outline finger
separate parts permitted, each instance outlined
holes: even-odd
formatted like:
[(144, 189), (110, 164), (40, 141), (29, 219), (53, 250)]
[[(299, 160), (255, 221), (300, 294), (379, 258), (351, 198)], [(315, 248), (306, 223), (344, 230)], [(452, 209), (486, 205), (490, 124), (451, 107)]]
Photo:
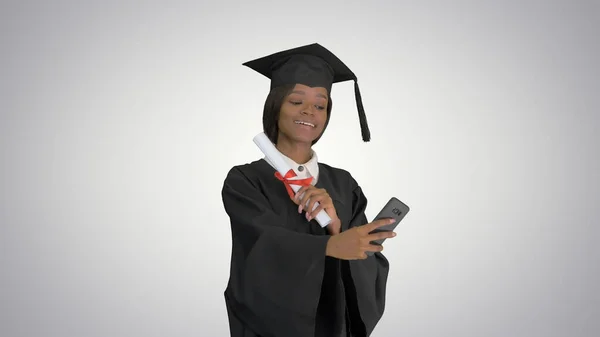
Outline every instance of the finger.
[(305, 186), (303, 186), (297, 191), (295, 196), (293, 200), (295, 201), (293, 202), (299, 203), (300, 200), (303, 194), (304, 193), (309, 189), (313, 188), (315, 186), (309, 185)]
[(306, 202), (314, 192), (316, 190), (312, 187), (310, 187), (305, 189), (302, 195), (298, 196), (298, 201), (300, 205), (305, 206), (306, 204)]
[(294, 198), (295, 203), (299, 205), (298, 210), (300, 214), (304, 208), (307, 199), (310, 198), (310, 193), (314, 186), (303, 186), (298, 192), (296, 195), (295, 200)]
[(368, 239), (368, 242), (385, 239), (392, 238), (396, 236), (396, 233), (391, 231), (382, 231), (384, 232), (380, 232), (369, 234), (366, 238), (367, 241)]
[(299, 205), (299, 201), (297, 199), (295, 195), (294, 197), (290, 199), (297, 205)]
[(325, 210), (326, 207), (324, 203), (320, 203), (319, 206), (309, 213), (307, 213), (309, 217), (309, 221), (310, 220), (313, 218), (315, 218), (320, 211)]
[(395, 218), (384, 218), (382, 219), (376, 220), (361, 227), (363, 230), (363, 234), (367, 234), (378, 228), (388, 225), (389, 225), (395, 222)]
[(301, 200), (304, 196), (306, 193), (306, 191), (310, 189), (310, 186), (303, 186), (297, 191), (293, 199), (292, 199), (295, 204), (299, 205), (301, 204)]
[(384, 250), (383, 245), (371, 244), (369, 244), (366, 250), (366, 251), (375, 252), (380, 252)]
[(337, 217), (338, 219), (336, 210), (332, 202), (329, 202), (326, 200), (322, 202), (319, 202), (319, 206), (317, 207), (311, 212), (310, 217), (311, 219), (316, 217), (319, 213), (319, 212), (324, 211), (329, 215), (331, 219), (336, 219)]
[(306, 191), (304, 195), (301, 200), (300, 205), (300, 210), (304, 209), (306, 206), (306, 208), (309, 212), (311, 208), (308, 208), (308, 201), (312, 199), (314, 197), (318, 195), (320, 191), (317, 189), (311, 189), (307, 191)]
[(324, 207), (330, 207), (333, 203), (329, 201), (330, 197), (325, 193), (321, 193), (323, 194), (315, 194), (310, 198), (310, 202), (307, 206), (307, 212), (313, 212), (313, 208), (314, 208), (316, 203), (319, 202), (320, 206), (322, 204), (328, 205)]

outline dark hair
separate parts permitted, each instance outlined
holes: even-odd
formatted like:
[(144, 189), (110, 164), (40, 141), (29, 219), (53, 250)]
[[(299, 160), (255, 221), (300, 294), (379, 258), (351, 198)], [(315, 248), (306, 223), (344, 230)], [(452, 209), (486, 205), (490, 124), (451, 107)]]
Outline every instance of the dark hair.
[[(276, 145), (279, 132), (278, 124), (281, 107), (283, 105), (284, 101), (294, 88), (296, 84), (287, 84), (289, 85), (284, 85), (273, 88), (269, 93), (266, 99), (263, 111), (263, 131), (272, 142)], [(320, 139), (328, 125), (330, 119), (332, 107), (332, 100), (330, 96), (328, 97), (327, 112), (327, 118), (322, 133), (312, 143), (313, 145)]]

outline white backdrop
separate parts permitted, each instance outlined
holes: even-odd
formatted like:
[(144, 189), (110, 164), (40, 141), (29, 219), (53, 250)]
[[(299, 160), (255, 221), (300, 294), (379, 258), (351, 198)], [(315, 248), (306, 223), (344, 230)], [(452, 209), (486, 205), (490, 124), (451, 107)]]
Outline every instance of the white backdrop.
[(600, 335), (600, 232), (596, 213), (600, 186), (599, 47), (600, 7), (596, 1), (497, 1), (493, 2), (315, 1), (173, 1), (136, 3), (129, 1), (11, 1), (0, 4), (0, 335), (8, 337), (228, 336), (223, 294), (228, 279), (231, 237), (220, 194), (225, 173), (233, 166), (262, 157), (251, 138), (261, 131), (262, 107), (269, 87), (268, 79), (240, 65), (244, 62), (283, 49), (318, 42), (333, 51), (357, 73), (372, 134), (372, 143), (362, 143), (351, 81), (333, 86), (333, 118), (325, 135), (315, 149), (323, 162), (350, 170), (369, 198), (368, 217), (372, 218), (392, 195), (412, 207), (393, 241), (388, 241), (385, 252), (391, 263), (386, 312), (372, 336), (548, 336), (591, 337)]

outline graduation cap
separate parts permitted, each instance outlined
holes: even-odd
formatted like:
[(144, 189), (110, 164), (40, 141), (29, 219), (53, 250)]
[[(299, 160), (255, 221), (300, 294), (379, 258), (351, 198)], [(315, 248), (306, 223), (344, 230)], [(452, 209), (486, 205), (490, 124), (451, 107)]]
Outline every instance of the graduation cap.
[(367, 122), (358, 85), (356, 76), (341, 60), (328, 50), (317, 43), (299, 47), (275, 53), (255, 60), (249, 61), (243, 64), (267, 77), (271, 80), (271, 89), (281, 85), (290, 84), (301, 84), (313, 87), (323, 87), (327, 89), (328, 93), (331, 93), (331, 88), (333, 83), (353, 80), (356, 100), (363, 141), (367, 142), (370, 141), (370, 133)]

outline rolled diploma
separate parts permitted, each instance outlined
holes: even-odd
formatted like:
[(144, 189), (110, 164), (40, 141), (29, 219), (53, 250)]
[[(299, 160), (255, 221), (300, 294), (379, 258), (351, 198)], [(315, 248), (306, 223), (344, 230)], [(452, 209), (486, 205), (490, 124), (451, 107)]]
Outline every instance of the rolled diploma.
[[(260, 149), (273, 165), (276, 170), (283, 176), (292, 168), (290, 167), (270, 140), (263, 132), (254, 137), (253, 141)], [(325, 211), (321, 210), (316, 216), (315, 218), (322, 227), (326, 227), (331, 221), (331, 219)], [(298, 185), (290, 184), (293, 191), (297, 193), (301, 187)], [(313, 210), (319, 206), (318, 201), (314, 205)]]

